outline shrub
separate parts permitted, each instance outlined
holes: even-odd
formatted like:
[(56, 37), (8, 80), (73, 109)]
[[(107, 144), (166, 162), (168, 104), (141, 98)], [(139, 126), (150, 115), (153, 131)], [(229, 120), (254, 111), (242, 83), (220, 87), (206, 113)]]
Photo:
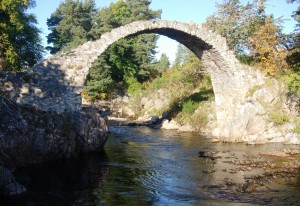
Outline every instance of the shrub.
[(196, 110), (197, 106), (198, 105), (194, 103), (194, 100), (193, 102), (190, 98), (189, 100), (185, 101), (182, 106), (182, 112), (184, 113), (191, 114)]
[(140, 93), (142, 90), (142, 84), (139, 82), (138, 81), (136, 78), (132, 77), (128, 77), (127, 79), (126, 77), (126, 82), (128, 86), (127, 91), (128, 93), (132, 95), (138, 93)]
[(194, 128), (199, 131), (207, 125), (208, 121), (208, 115), (207, 111), (204, 110), (207, 108), (202, 107), (198, 109), (200, 110), (199, 111), (193, 114), (189, 121), (189, 124)]
[(197, 110), (191, 113), (183, 112), (183, 111), (176, 116), (176, 121), (183, 125), (185, 124), (189, 124), (197, 131), (199, 131), (207, 125), (208, 121), (208, 112), (209, 108), (207, 102), (202, 102), (198, 104), (194, 104)]
[(289, 122), (289, 117), (285, 114), (279, 112), (275, 112), (275, 111), (269, 114), (269, 116), (271, 121), (278, 125), (281, 125), (285, 123)]
[(300, 74), (296, 72), (288, 72), (290, 73), (285, 73), (281, 78), (281, 79), (287, 86), (290, 92), (295, 93), (300, 97)]
[(246, 97), (252, 97), (256, 91), (262, 88), (262, 86), (258, 85), (254, 85), (256, 86), (251, 87), (248, 91), (246, 95)]
[(300, 121), (296, 123), (296, 128), (294, 130), (295, 133), (300, 134)]

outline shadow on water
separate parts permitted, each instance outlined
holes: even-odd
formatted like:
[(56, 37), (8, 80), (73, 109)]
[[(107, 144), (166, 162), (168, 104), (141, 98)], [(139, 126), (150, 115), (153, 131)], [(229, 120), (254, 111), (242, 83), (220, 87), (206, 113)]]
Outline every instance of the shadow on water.
[[(232, 206), (278, 205), (299, 205), (299, 174), (293, 182), (276, 185), (272, 182), (268, 182), (262, 189), (249, 193), (237, 192), (233, 187), (239, 184), (244, 184), (246, 177), (262, 174), (262, 169), (254, 167), (249, 171), (243, 169), (246, 165), (235, 165), (231, 163), (237, 160), (258, 162), (262, 164), (273, 159), (259, 155), (261, 151), (272, 149), (293, 148), (293, 146), (283, 146), (278, 144), (258, 145), (211, 143), (204, 137), (194, 133), (180, 133), (173, 131), (153, 130), (147, 127), (110, 126), (111, 135), (105, 147), (105, 152), (85, 155), (69, 160), (61, 160), (21, 169), (15, 172), (17, 179), (29, 189), (28, 193), (16, 199), (10, 200), (1, 200), (1, 205), (33, 205), (53, 205), (57, 206), (62, 205), (66, 206), (71, 205), (77, 206), (82, 205), (202, 205), (215, 206), (219, 205)], [(199, 151), (208, 151), (215, 152), (216, 158), (202, 158), (198, 156)]]
[(66, 160), (61, 160), (53, 161), (34, 166), (27, 167), (17, 170), (14, 174), (19, 182), (27, 187), (28, 191), (26, 194), (15, 198), (1, 200), (1, 206), (8, 205), (10, 206), (27, 205), (82, 205), (76, 201), (84, 197), (89, 190), (99, 187), (108, 175), (107, 158), (105, 151), (100, 153), (95, 153), (86, 155), (82, 155), (79, 157)]

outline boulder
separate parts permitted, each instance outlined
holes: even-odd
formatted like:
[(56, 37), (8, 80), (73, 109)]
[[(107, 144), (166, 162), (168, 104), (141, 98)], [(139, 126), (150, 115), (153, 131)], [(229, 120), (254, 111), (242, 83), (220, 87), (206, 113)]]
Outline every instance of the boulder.
[(195, 128), (193, 128), (190, 124), (186, 124), (184, 125), (179, 128), (180, 133), (181, 132), (195, 132)]
[(169, 114), (168, 112), (164, 111), (162, 114), (162, 119), (168, 119), (170, 115)]
[(10, 168), (14, 168), (43, 162), (61, 158), (67, 158), (81, 152), (85, 152), (98, 151), (102, 149), (106, 141), (108, 134), (108, 127), (104, 118), (95, 110), (90, 108), (86, 108), (79, 112), (60, 114), (53, 112), (46, 112), (37, 110), (32, 107), (28, 107), (20, 106), (3, 97), (0, 97), (0, 154), (0, 165)]
[(174, 120), (168, 121), (170, 120), (164, 120), (162, 124), (162, 128), (161, 126), (162, 129), (171, 130), (177, 130), (182, 126)]
[(300, 145), (300, 134), (293, 133), (289, 133), (285, 135), (285, 143), (288, 144), (296, 144)]
[(150, 121), (148, 121), (148, 124), (153, 125), (158, 123), (160, 119), (158, 116), (154, 115), (152, 116), (151, 117)]

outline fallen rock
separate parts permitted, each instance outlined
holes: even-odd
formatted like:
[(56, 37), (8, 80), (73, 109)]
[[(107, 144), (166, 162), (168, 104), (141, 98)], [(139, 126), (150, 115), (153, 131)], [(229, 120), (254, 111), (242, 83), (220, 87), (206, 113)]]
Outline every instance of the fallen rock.
[(204, 151), (200, 151), (198, 152), (199, 156), (199, 157), (203, 158), (207, 158), (213, 160), (220, 158), (222, 157), (218, 156), (217, 157), (217, 152)]

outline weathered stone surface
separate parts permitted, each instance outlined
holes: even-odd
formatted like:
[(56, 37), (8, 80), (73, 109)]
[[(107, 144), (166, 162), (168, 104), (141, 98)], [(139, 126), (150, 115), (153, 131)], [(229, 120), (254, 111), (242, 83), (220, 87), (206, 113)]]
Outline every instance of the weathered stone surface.
[(61, 158), (67, 158), (77, 153), (91, 151), (101, 150), (107, 138), (108, 128), (105, 121), (98, 113), (91, 109), (85, 109), (81, 112), (67, 113), (60, 115), (54, 112), (47, 112), (39, 111), (31, 107), (29, 108), (21, 107), (5, 98), (0, 97), (0, 164), (12, 168), (46, 161)]
[[(191, 23), (182, 23), (174, 21), (155, 20), (153, 21), (138, 21), (115, 29), (101, 36), (99, 40), (92, 42), (88, 42), (70, 51), (52, 56), (40, 62), (22, 74), (6, 73), (0, 74), (0, 88), (1, 92), (14, 101), (26, 105), (31, 105), (46, 111), (54, 111), (59, 113), (81, 111), (81, 93), (84, 82), (92, 63), (113, 43), (126, 36), (148, 33), (154, 33), (166, 36), (178, 41), (194, 52), (196, 56), (202, 59), (202, 63), (206, 68), (211, 78), (215, 96), (215, 107), (217, 123), (213, 134), (218, 137), (222, 137), (228, 141), (239, 141), (248, 138), (249, 135), (258, 134), (263, 136), (267, 129), (267, 117), (261, 117), (264, 110), (259, 99), (261, 99), (265, 102), (277, 102), (280, 89), (280, 84), (274, 79), (272, 86), (263, 91), (259, 91), (252, 97), (247, 97), (249, 90), (255, 86), (259, 87), (265, 84), (268, 79), (259, 71), (239, 63), (233, 52), (228, 49), (225, 39), (201, 26)], [(161, 107), (166, 103), (161, 101), (157, 101), (150, 106)], [(287, 109), (291, 109), (291, 104), (286, 100)]]
[(109, 129), (105, 119), (97, 112), (97, 110), (90, 108), (83, 108), (83, 111), (80, 112), (75, 115), (74, 114), (69, 118), (74, 126), (77, 136), (77, 141), (76, 141), (79, 152), (89, 152), (98, 151), (102, 149), (107, 139), (107, 136)]
[(152, 124), (157, 124), (159, 122), (160, 118), (158, 116), (154, 115), (152, 116), (151, 117), (151, 118), (148, 123), (149, 124), (154, 125)]
[(15, 182), (15, 177), (13, 175), (10, 170), (0, 165), (0, 188), (3, 188), (4, 186), (9, 184)]
[(194, 128), (190, 125), (188, 124), (186, 124), (182, 126), (177, 130), (180, 132), (195, 132), (196, 131), (195, 128)]
[(66, 158), (81, 152), (85, 152), (98, 151), (102, 149), (107, 138), (108, 128), (105, 119), (101, 117), (99, 113), (95, 110), (90, 108), (84, 108), (81, 112), (64, 113), (63, 115), (52, 112), (39, 111), (32, 107), (22, 107), (8, 99), (0, 96), (0, 185), (0, 193), (9, 196), (20, 194), (26, 192), (26, 188), (18, 183), (9, 169), (1, 166), (2, 165), (10, 168), (14, 168), (60, 158)]
[(285, 139), (284, 143), (287, 144), (296, 144), (300, 145), (300, 134), (290, 133), (289, 133), (285, 135)]
[(8, 169), (0, 165), (0, 193), (5, 194), (3, 195), (11, 196), (21, 194), (27, 191), (25, 187), (16, 182), (15, 178), (11, 171)]
[(162, 123), (161, 129), (162, 127), (162, 129), (171, 130), (177, 130), (182, 126), (174, 120), (168, 121), (170, 120), (164, 120)]

